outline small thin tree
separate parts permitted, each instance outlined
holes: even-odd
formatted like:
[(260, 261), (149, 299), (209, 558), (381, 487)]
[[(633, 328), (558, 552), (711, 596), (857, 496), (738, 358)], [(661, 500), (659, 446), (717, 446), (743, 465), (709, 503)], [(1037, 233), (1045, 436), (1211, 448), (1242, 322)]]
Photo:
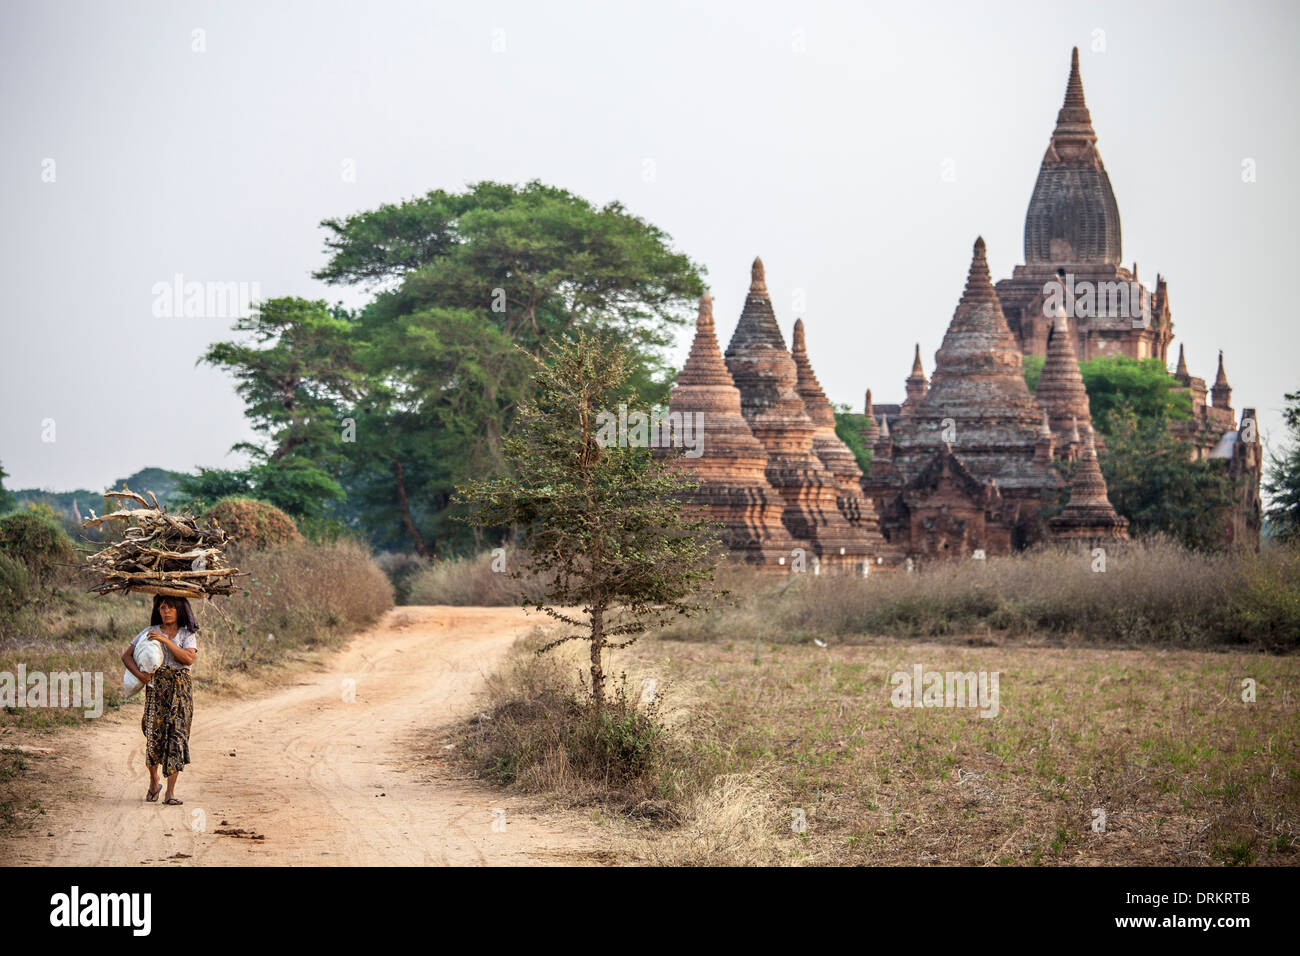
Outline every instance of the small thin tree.
[(1278, 451), (1270, 454), (1270, 460), (1263, 487), (1270, 500), (1266, 513), (1272, 535), (1283, 542), (1300, 543), (1300, 391), (1285, 394), (1283, 418), (1290, 441)]
[(690, 616), (705, 609), (712, 595), (718, 543), (714, 523), (688, 512), (684, 497), (697, 486), (692, 477), (646, 449), (602, 441), (611, 430), (601, 428), (601, 412), (615, 413), (634, 365), (627, 349), (609, 336), (580, 333), (576, 340), (551, 345), (536, 362), (536, 398), (522, 405), (505, 446), (510, 475), (461, 485), (457, 493), (471, 506), (470, 523), (484, 527), (513, 526), (521, 530), (525, 549), (522, 565), (514, 576), (535, 575), (546, 585), (542, 599), (521, 601), (579, 630), (543, 646), (541, 654), (573, 639), (589, 641), (592, 704), (599, 714), (605, 703), (604, 651), (630, 646), (640, 634), (677, 616)]

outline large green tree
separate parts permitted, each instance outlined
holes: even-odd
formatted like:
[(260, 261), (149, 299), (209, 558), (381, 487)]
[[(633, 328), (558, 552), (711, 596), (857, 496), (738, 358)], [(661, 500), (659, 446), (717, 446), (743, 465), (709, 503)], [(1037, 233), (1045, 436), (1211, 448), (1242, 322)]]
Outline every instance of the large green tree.
[[(1111, 414), (1122, 406), (1142, 421), (1178, 421), (1190, 418), (1191, 401), (1186, 394), (1177, 390), (1179, 383), (1169, 373), (1159, 358), (1133, 359), (1121, 356), (1111, 356), (1082, 361), (1078, 365), (1088, 394), (1091, 414), (1096, 427), (1105, 434), (1109, 431)], [(1025, 380), (1031, 392), (1035, 392), (1045, 360), (1043, 356), (1024, 356), (1023, 369)]]
[(1130, 531), (1135, 534), (1162, 532), (1195, 549), (1214, 549), (1222, 546), (1224, 514), (1235, 498), (1226, 460), (1192, 460), (1192, 450), (1187, 441), (1170, 432), (1164, 419), (1142, 417), (1122, 404), (1112, 407), (1106, 419), (1110, 428), (1106, 434), (1107, 453), (1099, 459), (1110, 501), (1130, 522)]
[(572, 338), (581, 331), (607, 331), (621, 339), (629, 357), (626, 388), (654, 401), (664, 401), (672, 380), (663, 352), (702, 291), (701, 268), (671, 249), (667, 235), (614, 202), (599, 208), (567, 191), (535, 182), (520, 187), (484, 181), (456, 194), (436, 189), (425, 196), (324, 223), (330, 260), (316, 275), (330, 283), (358, 285), (376, 291), (373, 301), (357, 315), (355, 331), (367, 387), (357, 406), (357, 440), (342, 474), (360, 521), (395, 547), (397, 528), (408, 547), (425, 554), (474, 545), (507, 529), (465, 528), (452, 494), (464, 479), (499, 474), (505, 469), (504, 443), (520, 403), (532, 393), (532, 362), (549, 338)]
[(240, 443), (232, 448), (249, 453), (253, 464), (243, 471), (204, 469), (180, 482), (180, 495), (207, 502), (229, 494), (248, 494), (271, 503), (297, 517), (314, 518), (324, 514), (328, 502), (345, 497), (337, 476), (345, 461), (344, 450), (350, 434), (348, 412), (363, 390), (364, 380), (351, 320), (342, 309), (331, 309), (324, 301), (287, 297), (262, 302), (233, 328), (248, 335), (245, 340), (215, 343), (199, 360), (228, 371), (235, 377), (237, 393), (245, 400), (247, 417), (262, 439), (260, 443)]
[(1285, 394), (1286, 406), (1282, 412), (1289, 439), (1278, 452), (1271, 453), (1265, 481), (1263, 487), (1270, 500), (1266, 513), (1271, 533), (1281, 541), (1300, 542), (1300, 391)]
[[(1136, 534), (1162, 532), (1200, 550), (1217, 547), (1223, 543), (1223, 516), (1235, 497), (1225, 461), (1197, 460), (1191, 441), (1178, 435), (1170, 426), (1190, 418), (1191, 401), (1158, 357), (1138, 360), (1115, 355), (1079, 362), (1094, 425), (1105, 439), (1106, 451), (1100, 462), (1111, 502), (1130, 522), (1130, 530)], [(1031, 391), (1036, 391), (1044, 360), (1041, 356), (1026, 356), (1024, 363), (1025, 380)]]

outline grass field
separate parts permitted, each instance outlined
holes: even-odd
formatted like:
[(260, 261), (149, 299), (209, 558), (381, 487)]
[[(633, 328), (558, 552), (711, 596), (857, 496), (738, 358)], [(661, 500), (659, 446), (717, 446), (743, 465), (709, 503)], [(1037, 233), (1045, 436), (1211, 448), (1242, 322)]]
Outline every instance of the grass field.
[[(1300, 706), (1295, 693), (1300, 664), (1294, 657), (1188, 651), (1141, 651), (876, 641), (833, 647), (729, 641), (706, 643), (648, 640), (634, 647), (636, 681), (654, 677), (677, 726), (677, 736), (701, 789), (681, 794), (686, 821), (680, 828), (635, 841), (638, 854), (649, 863), (751, 863), (1036, 865), (1059, 864), (1296, 864), (1300, 826)], [(985, 718), (974, 708), (892, 706), (890, 675), (920, 664), (933, 671), (999, 672), (998, 716)], [(1256, 701), (1242, 701), (1242, 679), (1256, 681)], [(1104, 812), (1104, 832), (1093, 830)]]
[[(732, 569), (723, 576), (732, 593), (717, 609), (610, 655), (606, 672), (626, 675), (629, 695), (605, 729), (570, 731), (585, 647), (570, 643), (549, 663), (530, 654), (545, 638), (533, 637), (493, 687), (493, 721), (466, 729), (468, 764), (485, 778), (614, 817), (631, 859), (661, 864), (1018, 865), (1300, 865), (1300, 657), (1300, 561), (1293, 550), (1258, 555), (1195, 555), (1156, 541), (1111, 550), (1106, 571), (1094, 571), (1088, 551), (1050, 551), (985, 562), (954, 563), (865, 581), (827, 575), (760, 579)], [(892, 675), (919, 667), (925, 672), (998, 675), (997, 716), (982, 717), (974, 706), (894, 707)]]

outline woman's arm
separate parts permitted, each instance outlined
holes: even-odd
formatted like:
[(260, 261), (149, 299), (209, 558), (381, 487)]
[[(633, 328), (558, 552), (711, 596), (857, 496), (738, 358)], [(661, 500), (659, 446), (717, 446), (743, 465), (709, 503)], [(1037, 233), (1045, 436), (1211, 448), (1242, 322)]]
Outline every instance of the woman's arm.
[(134, 659), (134, 654), (135, 644), (129, 644), (121, 659), (130, 673), (143, 683), (148, 685), (153, 675), (140, 671)]
[(154, 631), (150, 636), (165, 646), (181, 666), (188, 666), (193, 664), (197, 650), (197, 648), (187, 649), (180, 646), (160, 631)]

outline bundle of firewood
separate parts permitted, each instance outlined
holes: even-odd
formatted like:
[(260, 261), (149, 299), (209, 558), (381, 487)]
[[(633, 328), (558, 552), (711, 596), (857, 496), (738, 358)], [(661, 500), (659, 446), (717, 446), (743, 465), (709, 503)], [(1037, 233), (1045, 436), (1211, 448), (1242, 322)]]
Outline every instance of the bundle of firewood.
[(172, 514), (159, 505), (155, 496), (148, 492), (149, 500), (129, 490), (124, 484), (121, 492), (108, 492), (105, 497), (125, 500), (135, 505), (95, 518), (82, 523), (84, 528), (97, 527), (107, 522), (120, 521), (127, 523), (122, 538), (88, 557), (86, 569), (102, 579), (98, 585), (90, 589), (93, 593), (140, 592), (201, 599), (211, 595), (229, 595), (240, 589), (233, 578), (246, 573), (227, 564), (221, 549), (228, 539), (216, 520), (210, 520), (210, 528), (201, 528), (196, 518), (187, 514)]

